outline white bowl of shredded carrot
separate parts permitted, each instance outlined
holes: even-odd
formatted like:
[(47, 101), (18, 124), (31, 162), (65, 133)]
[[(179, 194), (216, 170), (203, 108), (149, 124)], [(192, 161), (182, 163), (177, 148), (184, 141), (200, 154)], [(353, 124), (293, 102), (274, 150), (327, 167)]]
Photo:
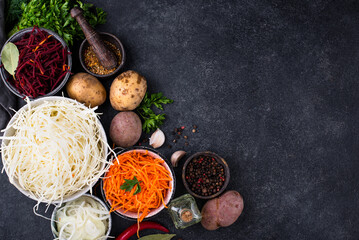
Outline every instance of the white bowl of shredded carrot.
[(159, 213), (162, 209), (166, 208), (174, 193), (175, 185), (175, 175), (172, 168), (160, 154), (149, 148), (143, 147), (134, 147), (134, 148), (121, 151), (113, 161), (107, 172), (102, 180), (102, 192), (110, 207), (110, 212), (114, 212), (118, 215), (128, 219), (137, 220), (138, 223), (145, 219), (153, 216)]

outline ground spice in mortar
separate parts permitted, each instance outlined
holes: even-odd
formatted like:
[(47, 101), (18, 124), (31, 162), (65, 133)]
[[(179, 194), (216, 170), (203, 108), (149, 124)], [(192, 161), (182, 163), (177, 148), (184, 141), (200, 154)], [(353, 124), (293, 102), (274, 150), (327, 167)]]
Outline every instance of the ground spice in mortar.
[(189, 163), (186, 168), (185, 177), (189, 187), (193, 192), (201, 196), (209, 196), (219, 192), (224, 184), (225, 180), (225, 175), (224, 168), (215, 158), (208, 156), (198, 156)]
[[(95, 74), (102, 75), (106, 75), (111, 73), (115, 71), (117, 67), (111, 69), (107, 69), (103, 66), (101, 64), (96, 56), (94, 51), (93, 50), (92, 46), (90, 46), (85, 50), (84, 55), (84, 61), (86, 68), (90, 71)], [(122, 60), (122, 57), (120, 49), (116, 47), (117, 46), (108, 41), (104, 41), (105, 43), (109, 48), (111, 50), (115, 53), (116, 57), (117, 57), (118, 65), (120, 65)]]

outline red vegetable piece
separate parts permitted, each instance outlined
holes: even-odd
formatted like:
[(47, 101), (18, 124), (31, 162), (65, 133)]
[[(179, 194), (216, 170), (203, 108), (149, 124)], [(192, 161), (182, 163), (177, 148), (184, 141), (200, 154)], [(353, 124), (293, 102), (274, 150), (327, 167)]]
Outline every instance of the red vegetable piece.
[[(147, 221), (143, 222), (141, 222), (140, 225), (139, 229), (140, 231), (146, 229), (154, 229), (159, 230), (166, 233), (169, 233), (169, 230), (160, 224), (155, 222)], [(127, 240), (137, 232), (137, 224), (134, 224), (128, 228), (119, 235), (115, 240)]]

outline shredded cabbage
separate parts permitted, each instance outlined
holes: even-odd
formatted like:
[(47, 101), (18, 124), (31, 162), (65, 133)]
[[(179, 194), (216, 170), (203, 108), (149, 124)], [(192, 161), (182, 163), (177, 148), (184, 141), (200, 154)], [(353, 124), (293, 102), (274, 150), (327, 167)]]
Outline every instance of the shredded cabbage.
[(78, 239), (85, 240), (106, 239), (106, 235), (108, 228), (109, 223), (108, 220), (110, 215), (108, 211), (97, 201), (87, 196), (83, 196), (73, 201), (68, 202), (58, 209), (56, 214), (57, 230), (58, 232), (55, 234), (59, 237), (55, 240), (71, 240)]
[(105, 171), (103, 166), (106, 162), (105, 150), (108, 146), (106, 140), (101, 137), (101, 128), (95, 112), (96, 108), (90, 109), (83, 105), (65, 98), (60, 100), (46, 101), (37, 106), (32, 106), (30, 101), (28, 101), (28, 110), (19, 110), (17, 119), (4, 130), (11, 128), (15, 129), (15, 135), (1, 138), (8, 140), (7, 144), (2, 143), (2, 155), (4, 163), (4, 167), (12, 184), (16, 178), (21, 188), (29, 191), (32, 197), (38, 200), (38, 204), (41, 202), (51, 203), (55, 201), (62, 203), (63, 199), (74, 194), (87, 186), (91, 186)]

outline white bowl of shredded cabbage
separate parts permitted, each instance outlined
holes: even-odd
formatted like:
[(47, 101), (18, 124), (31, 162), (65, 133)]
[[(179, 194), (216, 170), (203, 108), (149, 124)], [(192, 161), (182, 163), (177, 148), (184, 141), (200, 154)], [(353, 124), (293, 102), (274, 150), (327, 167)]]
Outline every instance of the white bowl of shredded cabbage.
[(51, 230), (56, 240), (98, 240), (100, 239), (105, 240), (109, 236), (111, 229), (112, 221), (110, 213), (105, 203), (93, 195), (85, 194), (84, 195), (74, 200), (65, 203), (60, 206), (55, 208), (52, 214), (51, 223)]
[(3, 132), (1, 149), (3, 166), (11, 183), (21, 192), (28, 197), (37, 201), (49, 204), (59, 204), (75, 199), (89, 191), (105, 171), (109, 146), (108, 146), (105, 132), (95, 112), (96, 108), (91, 109), (76, 101), (68, 98), (51, 96), (30, 101), (14, 115)]

